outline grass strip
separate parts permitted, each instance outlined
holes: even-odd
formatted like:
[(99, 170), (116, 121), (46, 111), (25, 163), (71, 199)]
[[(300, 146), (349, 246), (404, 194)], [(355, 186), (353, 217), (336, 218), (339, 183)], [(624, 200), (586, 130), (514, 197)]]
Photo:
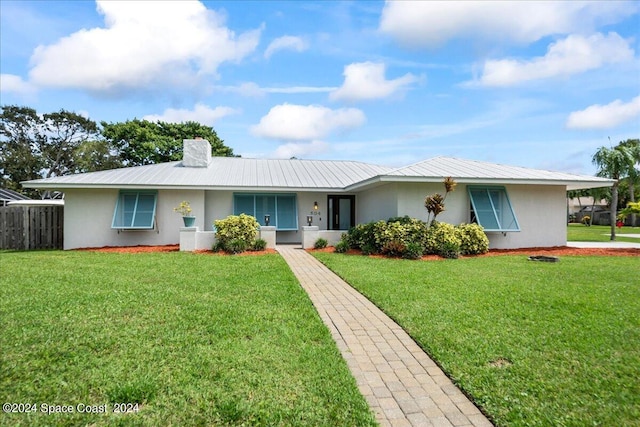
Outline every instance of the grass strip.
[[(134, 425), (138, 426), (181, 425), (375, 425), (375, 420), (330, 335), (281, 256), (229, 257), (176, 253), (124, 254), (45, 251), (0, 253), (0, 316), (3, 332), (0, 336), (0, 401), (39, 405), (36, 412), (2, 414), (0, 426)], [(72, 405), (72, 413), (43, 415), (41, 405)], [(113, 403), (137, 403), (138, 412), (113, 413)], [(107, 413), (80, 414), (78, 404), (93, 406), (107, 405)]]
[(640, 300), (639, 260), (635, 257), (597, 257), (565, 256), (557, 263), (529, 262), (526, 256), (501, 256), (432, 261), (411, 261), (317, 252), (315, 256), (380, 307), (403, 327), (444, 369), (453, 380), (501, 426), (531, 426), (636, 425), (640, 417)]
[[(611, 231), (610, 226), (602, 226), (598, 225), (586, 226), (582, 224), (573, 223), (568, 225), (567, 232), (567, 240), (570, 241), (595, 242), (610, 242), (610, 235)], [(640, 243), (640, 238), (629, 237), (625, 237), (625, 234), (640, 234), (640, 227), (623, 227), (616, 230), (616, 241), (625, 242)]]

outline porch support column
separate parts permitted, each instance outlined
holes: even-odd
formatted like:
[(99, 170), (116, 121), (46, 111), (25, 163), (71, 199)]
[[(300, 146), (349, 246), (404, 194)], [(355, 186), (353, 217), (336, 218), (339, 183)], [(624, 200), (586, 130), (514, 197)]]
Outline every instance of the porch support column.
[(319, 237), (319, 226), (302, 226), (302, 245), (303, 249), (313, 248), (316, 241)]
[(196, 248), (196, 234), (200, 228), (197, 227), (180, 227), (180, 251), (194, 251)]
[(267, 243), (266, 248), (275, 249), (276, 243), (276, 226), (260, 226), (259, 234), (261, 239), (264, 239)]

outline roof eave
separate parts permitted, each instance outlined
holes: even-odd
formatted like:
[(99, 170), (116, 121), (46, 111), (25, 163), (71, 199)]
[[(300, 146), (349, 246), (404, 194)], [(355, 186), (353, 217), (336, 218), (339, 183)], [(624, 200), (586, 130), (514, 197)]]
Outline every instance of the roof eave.
[(28, 188), (55, 190), (63, 191), (73, 189), (136, 189), (145, 190), (149, 189), (158, 190), (196, 190), (219, 191), (270, 192), (311, 192), (324, 193), (328, 192), (339, 193), (345, 192), (345, 188), (323, 187), (287, 187), (277, 186), (273, 187), (259, 186), (191, 186), (165, 185), (139, 184), (104, 184), (44, 183), (26, 182), (22, 185)]
[[(474, 185), (478, 184), (497, 185), (539, 185), (566, 186), (568, 190), (610, 187), (616, 182), (608, 179), (580, 180), (545, 179), (485, 178), (453, 177), (456, 182), (460, 184), (469, 184)], [(368, 187), (387, 182), (432, 183), (442, 183), (444, 178), (440, 176), (434, 177), (402, 176), (395, 176), (381, 175), (347, 186), (345, 190), (350, 191), (361, 190)]]

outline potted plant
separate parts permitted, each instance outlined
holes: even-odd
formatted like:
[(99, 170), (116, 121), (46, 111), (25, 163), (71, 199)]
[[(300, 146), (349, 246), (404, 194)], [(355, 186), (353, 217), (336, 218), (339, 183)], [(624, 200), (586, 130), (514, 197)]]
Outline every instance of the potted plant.
[(192, 209), (188, 201), (182, 201), (178, 206), (174, 208), (174, 211), (181, 214), (183, 218), (184, 226), (187, 227), (193, 227), (195, 222), (195, 216), (191, 216)]

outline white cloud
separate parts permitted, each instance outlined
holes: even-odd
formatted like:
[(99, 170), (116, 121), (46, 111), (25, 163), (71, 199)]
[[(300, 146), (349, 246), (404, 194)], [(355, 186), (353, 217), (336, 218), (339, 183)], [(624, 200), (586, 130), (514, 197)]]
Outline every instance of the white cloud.
[(608, 104), (604, 105), (595, 104), (590, 106), (583, 110), (572, 112), (569, 116), (566, 123), (567, 128), (574, 129), (609, 129), (640, 116), (640, 95), (633, 98), (630, 102), (625, 103), (618, 99)]
[(154, 122), (157, 121), (161, 121), (171, 123), (179, 123), (191, 121), (206, 125), (212, 125), (220, 118), (233, 114), (237, 114), (238, 110), (228, 107), (224, 107), (220, 106), (213, 109), (203, 104), (199, 103), (195, 105), (193, 110), (179, 109), (174, 109), (170, 108), (165, 110), (161, 115), (146, 115), (142, 119)]
[(293, 86), (291, 87), (272, 87), (264, 88), (263, 90), (268, 93), (298, 94), (305, 93), (324, 93), (333, 91), (337, 89), (336, 87), (327, 87), (317, 86), (319, 87), (311, 86)]
[(556, 1), (387, 1), (382, 13), (379, 29), (404, 44), (417, 47), (433, 47), (441, 45), (453, 38), (475, 38), (521, 43), (529, 43), (549, 35), (591, 31), (599, 25), (614, 23), (638, 10), (638, 4), (630, 2)]
[(21, 95), (31, 95), (36, 92), (36, 88), (30, 83), (25, 81), (19, 76), (11, 74), (0, 74), (0, 92), (9, 93), (15, 93)]
[(334, 132), (341, 132), (361, 126), (366, 122), (366, 117), (361, 110), (353, 108), (345, 108), (333, 110), (325, 107), (314, 105), (303, 106), (303, 105), (282, 104), (273, 107), (266, 116), (262, 117), (259, 123), (251, 128), (251, 132), (257, 136), (273, 139), (292, 141), (309, 141), (318, 140)]
[(216, 86), (215, 89), (223, 92), (236, 93), (242, 96), (251, 97), (261, 97), (268, 93), (296, 94), (315, 93), (325, 93), (337, 90), (337, 87), (307, 86), (275, 87), (261, 87), (257, 84), (253, 82), (246, 82), (236, 86)]
[(385, 64), (381, 63), (365, 62), (361, 63), (353, 63), (345, 67), (343, 74), (345, 78), (343, 85), (329, 95), (331, 100), (346, 100), (350, 101), (367, 100), (385, 98), (394, 94), (410, 85), (419, 79), (410, 73), (396, 79), (390, 80), (385, 80)]
[(302, 38), (293, 36), (284, 36), (275, 39), (271, 42), (265, 51), (264, 56), (267, 60), (275, 53), (282, 50), (291, 50), (297, 52), (302, 52), (308, 48), (307, 44)]
[(238, 35), (224, 26), (224, 17), (197, 2), (97, 1), (98, 12), (104, 15), (105, 27), (81, 30), (59, 40), (54, 44), (36, 48), (31, 59), (30, 81), (43, 86), (80, 88), (95, 91), (116, 91), (131, 88), (154, 88), (161, 84), (169, 84), (175, 86), (193, 86), (200, 76), (215, 75), (218, 66), (225, 61), (239, 61), (258, 46), (261, 28)]
[(281, 158), (288, 159), (292, 157), (301, 158), (307, 157), (326, 152), (329, 148), (329, 144), (322, 141), (313, 141), (309, 143), (289, 143), (278, 146), (273, 155), (274, 158)]
[(496, 60), (489, 60), (485, 62), (482, 76), (477, 83), (484, 86), (510, 86), (528, 81), (563, 76), (565, 77), (598, 68), (604, 65), (623, 62), (633, 60), (634, 52), (629, 43), (616, 33), (603, 34), (598, 33), (588, 37), (577, 35), (572, 35), (549, 45), (546, 55), (525, 61), (508, 59)]

